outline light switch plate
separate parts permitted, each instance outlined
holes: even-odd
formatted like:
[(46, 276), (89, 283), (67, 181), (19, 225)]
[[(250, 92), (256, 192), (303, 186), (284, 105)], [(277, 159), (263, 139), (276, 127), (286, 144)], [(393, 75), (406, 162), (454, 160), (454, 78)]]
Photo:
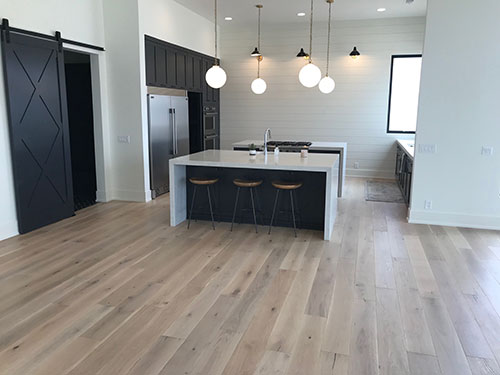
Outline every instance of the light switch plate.
[(418, 152), (421, 153), (435, 154), (437, 151), (437, 145), (435, 144), (419, 144), (418, 147)]
[(430, 200), (426, 200), (424, 203), (424, 209), (427, 210), (431, 210), (432, 208), (432, 201)]
[(130, 136), (118, 136), (118, 142), (121, 143), (130, 144)]
[(493, 147), (487, 146), (483, 146), (482, 149), (481, 154), (484, 156), (492, 156), (494, 151)]

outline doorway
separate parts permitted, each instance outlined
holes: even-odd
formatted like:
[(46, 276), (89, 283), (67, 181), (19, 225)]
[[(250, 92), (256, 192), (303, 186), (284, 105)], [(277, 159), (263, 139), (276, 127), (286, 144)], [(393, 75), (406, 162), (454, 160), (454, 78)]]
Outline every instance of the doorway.
[(94, 116), (92, 90), (91, 57), (87, 54), (64, 50), (64, 64), (65, 72), (68, 116), (70, 144), (73, 187), (74, 207), (75, 211), (88, 207), (96, 203), (97, 180), (96, 175), (96, 164), (94, 130)]

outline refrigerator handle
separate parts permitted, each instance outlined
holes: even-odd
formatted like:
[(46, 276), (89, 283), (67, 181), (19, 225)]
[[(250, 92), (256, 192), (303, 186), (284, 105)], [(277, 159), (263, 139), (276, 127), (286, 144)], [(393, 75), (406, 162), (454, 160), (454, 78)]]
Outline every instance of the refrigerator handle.
[(177, 156), (178, 150), (178, 136), (176, 118), (176, 111), (174, 107), (173, 109), (173, 125), (175, 133), (174, 141), (175, 149), (175, 153)]
[(170, 122), (172, 126), (172, 146), (173, 150), (172, 151), (174, 156), (176, 155), (175, 142), (175, 138), (176, 138), (174, 121), (173, 110), (171, 107), (169, 110)]

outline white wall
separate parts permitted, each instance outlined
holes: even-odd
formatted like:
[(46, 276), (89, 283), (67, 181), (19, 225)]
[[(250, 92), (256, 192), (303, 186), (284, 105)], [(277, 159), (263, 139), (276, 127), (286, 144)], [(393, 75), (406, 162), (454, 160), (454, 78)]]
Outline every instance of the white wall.
[(172, 0), (139, 0), (140, 32), (154, 37), (207, 55), (213, 55), (214, 51), (214, 23)]
[[(104, 0), (104, 22), (106, 49), (106, 58), (108, 75), (109, 109), (111, 149), (111, 199), (137, 201), (146, 201), (150, 198), (144, 184), (144, 159), (141, 98), (141, 82), (140, 73), (142, 56), (140, 51), (138, 0)], [(118, 143), (118, 136), (130, 136), (130, 143)]]
[[(112, 156), (111, 181), (111, 195), (112, 199), (139, 201), (147, 201), (151, 199), (149, 176), (149, 154), (145, 67), (145, 47), (144, 38), (145, 34), (203, 53), (209, 54), (213, 47), (213, 23), (171, 0), (104, 0), (104, 20), (109, 92), (109, 108), (111, 128), (111, 152)], [(130, 136), (131, 144), (118, 143), (118, 136)]]
[[(104, 45), (102, 6), (102, 0), (75, 0), (71, 1), (57, 0), (32, 1), (28, 0), (0, 0), (0, 18), (8, 18), (11, 26), (53, 35), (55, 31), (61, 31), (63, 38), (71, 39), (95, 45)], [(11, 168), (10, 147), (8, 132), (8, 118), (3, 76), (0, 72), (0, 182), (0, 240), (18, 233), (16, 214), (12, 172)]]
[[(363, 21), (333, 21), (330, 76), (335, 79), (337, 86), (333, 94), (325, 95), (319, 92), (318, 88), (306, 89), (298, 81), (298, 72), (305, 62), (295, 56), (301, 46), (308, 50), (309, 33), (307, 20), (294, 24), (277, 24), (271, 27), (268, 22), (262, 24), (262, 52), (265, 56), (261, 66), (261, 76), (268, 82), (268, 91), (259, 97), (250, 91), (250, 84), (256, 76), (257, 62), (248, 55), (256, 44), (256, 25), (241, 26), (236, 23), (225, 24), (221, 31), (221, 44), (222, 64), (228, 75), (228, 81), (221, 91), (221, 126), (222, 148), (230, 148), (233, 142), (249, 139), (262, 139), (265, 128), (272, 127), (273, 139), (340, 141), (348, 143), (347, 170), (348, 175), (394, 177), (395, 150), (394, 139), (399, 138), (407, 139), (412, 137), (386, 134), (391, 55), (398, 54), (422, 53), (425, 18), (401, 18)], [(327, 23), (317, 23), (314, 29), (313, 60), (325, 73), (326, 60)], [(348, 56), (355, 44), (362, 55), (356, 62)], [(354, 162), (359, 162), (360, 169), (354, 169)]]
[[(429, 0), (422, 75), (417, 136), (417, 151), (419, 144), (437, 144), (437, 154), (416, 153), (410, 221), (416, 223), (428, 223), (500, 229), (500, 29), (498, 25), (500, 3), (495, 0), (484, 0), (480, 2), (472, 2), (449, 0)], [(494, 154), (490, 157), (480, 155), (483, 145), (495, 147)], [(432, 210), (424, 210), (424, 200), (433, 200)]]

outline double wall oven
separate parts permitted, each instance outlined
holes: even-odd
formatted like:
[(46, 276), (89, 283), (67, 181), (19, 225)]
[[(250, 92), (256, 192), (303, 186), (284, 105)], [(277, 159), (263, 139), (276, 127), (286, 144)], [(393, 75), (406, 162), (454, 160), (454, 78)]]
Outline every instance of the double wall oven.
[(203, 124), (204, 142), (204, 146), (205, 150), (210, 149), (219, 149), (219, 133), (218, 129), (219, 125), (219, 114), (216, 105), (210, 106), (203, 106)]

